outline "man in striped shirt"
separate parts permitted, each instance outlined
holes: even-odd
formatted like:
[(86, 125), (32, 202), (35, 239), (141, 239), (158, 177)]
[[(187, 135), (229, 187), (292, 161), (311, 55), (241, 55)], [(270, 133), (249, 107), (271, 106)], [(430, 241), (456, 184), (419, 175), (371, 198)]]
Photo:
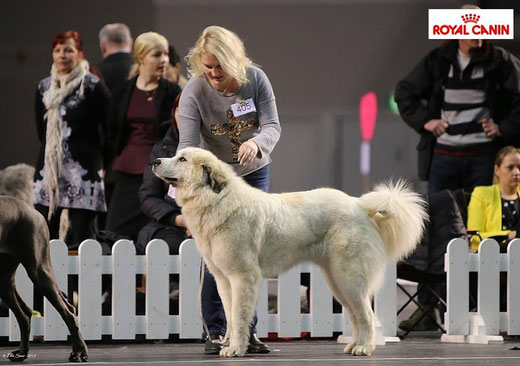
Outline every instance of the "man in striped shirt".
[(419, 155), (419, 175), (420, 179), (429, 181), (428, 191), (429, 195), (445, 189), (471, 191), (476, 185), (488, 185), (492, 184), (494, 157), (496, 151), (505, 144), (520, 146), (520, 61), (501, 47), (494, 46), (485, 40), (472, 40), (467, 39), (448, 41), (432, 51), (414, 68), (412, 72), (396, 85), (395, 98), (403, 120), (422, 136), (418, 147)]

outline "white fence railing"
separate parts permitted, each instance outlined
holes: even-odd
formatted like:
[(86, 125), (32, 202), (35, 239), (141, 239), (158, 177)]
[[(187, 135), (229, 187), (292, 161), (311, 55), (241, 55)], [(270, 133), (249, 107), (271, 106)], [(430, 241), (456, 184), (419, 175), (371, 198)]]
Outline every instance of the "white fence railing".
[[(492, 239), (486, 239), (480, 244), (478, 253), (469, 253), (467, 242), (461, 239), (454, 239), (449, 243), (445, 259), (445, 266), (447, 274), (447, 311), (445, 315), (445, 321), (447, 333), (442, 336), (441, 340), (447, 342), (488, 343), (502, 342), (503, 338), (498, 333), (505, 332), (509, 335), (520, 335), (520, 239), (515, 239), (508, 244), (507, 253), (500, 253), (498, 243)], [(478, 284), (477, 311), (469, 311), (469, 272), (478, 272)], [(507, 281), (507, 311), (500, 312), (499, 304), (500, 298), (499, 291), (501, 279)], [(507, 272), (507, 279), (500, 276), (501, 272)]]
[[(113, 339), (135, 339), (137, 334), (144, 334), (147, 339), (167, 339), (170, 334), (178, 334), (180, 338), (201, 338), (202, 327), (197, 308), (197, 298), (200, 274), (200, 257), (193, 240), (187, 240), (180, 246), (180, 255), (169, 255), (167, 244), (161, 240), (153, 240), (148, 244), (145, 255), (136, 255), (133, 243), (127, 240), (120, 240), (113, 246), (112, 255), (103, 257), (99, 243), (93, 240), (87, 240), (81, 244), (77, 256), (68, 256), (66, 244), (54, 239), (51, 243), (51, 259), (59, 287), (67, 293), (69, 275), (78, 275), (78, 314), (81, 332), (86, 340), (99, 340), (104, 335), (111, 335)], [(263, 280), (257, 310), (258, 320), (257, 329), (259, 337), (265, 337), (268, 333), (275, 332), (281, 337), (300, 337), (301, 332), (309, 332), (312, 337), (331, 337), (335, 331), (343, 334), (341, 341), (347, 341), (352, 332), (349, 318), (345, 308), (342, 313), (332, 313), (332, 296), (318, 267), (310, 264), (303, 264), (296, 267), (278, 277), (278, 314), (268, 314), (267, 280)], [(395, 265), (388, 265), (385, 282), (374, 298), (376, 321), (376, 343), (398, 342), (396, 320), (396, 274)], [(43, 317), (33, 318), (31, 336), (43, 336), (45, 340), (66, 340), (69, 331), (55, 310), (45, 299)], [(33, 304), (33, 286), (28, 278), (24, 268), (20, 266), (16, 275), (17, 290), (31, 308)], [(310, 312), (302, 314), (300, 308), (300, 275), (303, 271), (311, 274), (310, 295)], [(179, 315), (169, 315), (169, 274), (179, 274)], [(102, 315), (102, 277), (105, 273), (112, 275), (112, 315)], [(136, 315), (136, 274), (146, 274), (145, 315)], [(9, 336), (11, 341), (19, 340), (19, 328), (11, 311), (9, 317), (0, 317), (0, 336)]]

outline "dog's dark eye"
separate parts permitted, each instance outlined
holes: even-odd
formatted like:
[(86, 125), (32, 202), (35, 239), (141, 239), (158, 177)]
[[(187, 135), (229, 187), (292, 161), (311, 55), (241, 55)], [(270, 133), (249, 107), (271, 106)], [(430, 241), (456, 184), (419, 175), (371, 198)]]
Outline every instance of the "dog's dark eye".
[(181, 162), (186, 162), (187, 161), (184, 157), (180, 157), (179, 160)]

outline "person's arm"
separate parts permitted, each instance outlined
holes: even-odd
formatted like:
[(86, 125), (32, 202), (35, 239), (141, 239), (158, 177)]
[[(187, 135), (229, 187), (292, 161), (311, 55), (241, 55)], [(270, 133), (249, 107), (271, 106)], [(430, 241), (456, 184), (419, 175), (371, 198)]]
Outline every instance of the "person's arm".
[(110, 144), (108, 140), (108, 114), (110, 98), (110, 93), (103, 81), (99, 81), (95, 86), (90, 97), (89, 106), (88, 110), (92, 117), (92, 121), (98, 123), (98, 127), (99, 141), (103, 158), (103, 168), (107, 169), (113, 155)]
[(262, 70), (259, 70), (257, 75), (258, 99), (256, 104), (258, 120), (259, 120), (259, 134), (249, 140), (253, 141), (258, 147), (257, 157), (260, 158), (264, 155), (271, 153), (280, 137), (281, 130), (274, 93), (270, 81)]
[(511, 54), (504, 50), (501, 50), (503, 57), (503, 61), (499, 64), (500, 80), (500, 88), (506, 92), (511, 97), (511, 106), (505, 118), (499, 121), (499, 130), (506, 143), (518, 146), (520, 138), (520, 60)]
[(192, 90), (188, 84), (180, 97), (178, 111), (179, 109), (179, 143), (177, 151), (187, 147), (199, 147), (200, 145), (201, 117), (196, 98), (191, 90)]
[(40, 92), (39, 88), (36, 89), (35, 98), (35, 118), (37, 134), (39, 141), (42, 142), (44, 138), (44, 118), (43, 118), (45, 111), (45, 107), (42, 100), (42, 95)]
[[(486, 231), (489, 226), (487, 214), (490, 204), (481, 191), (476, 187), (472, 194), (468, 209), (468, 224), (467, 222), (468, 231), (478, 231), (480, 236), (474, 235), (471, 239), (471, 245), (476, 250), (481, 241), (489, 237), (509, 234), (509, 230), (502, 230)], [(501, 208), (497, 207), (492, 209), (498, 210)]]
[(395, 89), (395, 100), (398, 106), (400, 114), (404, 121), (411, 127), (419, 133), (426, 133), (425, 126), (429, 121), (434, 119), (424, 102), (428, 100), (431, 96), (434, 80), (432, 80), (433, 76), (431, 54), (423, 59), (404, 79), (398, 82)]

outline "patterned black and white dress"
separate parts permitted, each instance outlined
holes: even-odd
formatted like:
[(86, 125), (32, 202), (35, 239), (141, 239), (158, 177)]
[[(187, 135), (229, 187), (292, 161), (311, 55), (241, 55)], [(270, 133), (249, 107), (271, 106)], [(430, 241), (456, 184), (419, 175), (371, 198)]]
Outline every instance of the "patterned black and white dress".
[[(106, 207), (103, 181), (101, 175), (104, 163), (109, 159), (108, 148), (105, 144), (105, 140), (107, 121), (107, 111), (109, 100), (109, 92), (103, 82), (95, 75), (87, 72), (83, 85), (84, 90), (82, 95), (78, 86), (59, 106), (59, 113), (63, 121), (62, 132), (62, 151), (61, 168), (58, 179), (58, 184), (60, 193), (58, 207), (84, 209), (101, 212), (106, 211)], [(48, 207), (49, 203), (44, 166), (44, 159), (46, 139), (46, 108), (42, 100), (44, 92), (49, 89), (51, 81), (50, 76), (39, 82), (37, 89), (35, 103), (36, 121), (38, 136), (41, 144), (34, 177), (34, 187), (35, 203)]]

